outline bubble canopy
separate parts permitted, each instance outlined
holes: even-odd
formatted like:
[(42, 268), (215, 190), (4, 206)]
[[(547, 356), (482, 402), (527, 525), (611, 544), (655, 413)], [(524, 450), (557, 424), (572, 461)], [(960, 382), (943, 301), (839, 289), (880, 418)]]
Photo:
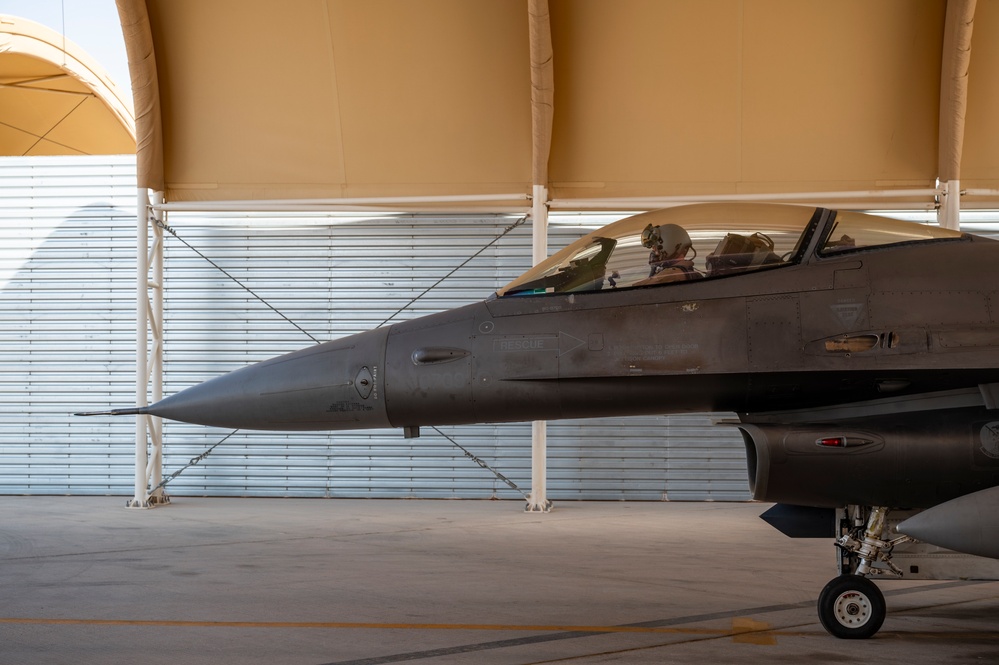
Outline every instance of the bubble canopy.
[[(581, 238), (539, 264), (497, 292), (498, 297), (587, 292), (671, 284), (694, 280), (718, 278), (783, 267), (801, 262), (807, 239), (819, 220), (821, 209), (790, 205), (749, 203), (721, 203), (683, 206), (639, 214), (608, 225)], [(837, 212), (830, 230), (817, 250), (821, 256), (915, 241), (929, 241), (962, 238), (959, 232), (856, 212)]]

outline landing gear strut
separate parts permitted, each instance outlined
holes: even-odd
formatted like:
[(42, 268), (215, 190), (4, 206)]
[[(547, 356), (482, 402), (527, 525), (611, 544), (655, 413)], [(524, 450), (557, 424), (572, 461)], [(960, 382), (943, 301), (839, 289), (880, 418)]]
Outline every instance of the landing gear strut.
[(884, 597), (880, 589), (867, 577), (874, 575), (888, 575), (901, 578), (902, 572), (891, 561), (892, 548), (903, 542), (911, 542), (911, 538), (904, 536), (887, 541), (881, 539), (889, 508), (883, 507), (872, 507), (865, 526), (858, 518), (859, 526), (838, 539), (836, 543), (844, 555), (841, 567), (845, 572), (827, 584), (818, 598), (818, 612), (821, 623), (830, 634), (843, 639), (865, 639), (875, 635), (882, 625), (887, 613)]

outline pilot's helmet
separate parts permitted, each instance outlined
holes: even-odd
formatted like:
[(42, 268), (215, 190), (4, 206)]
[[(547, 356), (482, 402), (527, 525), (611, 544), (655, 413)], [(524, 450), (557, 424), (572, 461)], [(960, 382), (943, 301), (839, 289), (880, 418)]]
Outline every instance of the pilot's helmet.
[(668, 224), (657, 226), (650, 224), (645, 227), (642, 233), (642, 243), (645, 247), (656, 250), (667, 259), (675, 259), (684, 257), (691, 247), (692, 243), (688, 233), (681, 227), (675, 224)]

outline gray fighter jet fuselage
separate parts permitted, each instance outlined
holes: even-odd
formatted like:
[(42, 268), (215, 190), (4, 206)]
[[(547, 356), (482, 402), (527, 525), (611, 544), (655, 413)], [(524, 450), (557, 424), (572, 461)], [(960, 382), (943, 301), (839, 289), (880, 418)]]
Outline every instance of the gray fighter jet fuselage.
[[(931, 512), (976, 492), (990, 506), (998, 502), (999, 430), (999, 242), (917, 224), (825, 209), (753, 204), (714, 204), (682, 207), (638, 215), (594, 231), (503, 288), (486, 301), (339, 339), (247, 367), (185, 390), (147, 408), (116, 410), (220, 427), (274, 430), (335, 430), (691, 412), (735, 412), (746, 444), (750, 483), (756, 499), (810, 507), (862, 506), (871, 516), (863, 534), (840, 546), (849, 551), (863, 583), (886, 546), (876, 512), (896, 508), (932, 508), (921, 538), (973, 553), (999, 558), (999, 536), (986, 519), (952, 535), (953, 511)], [(861, 624), (838, 616), (855, 592), (875, 597), (877, 588), (827, 589), (825, 626), (842, 637), (867, 637), (881, 625), (876, 611)]]
[(999, 298), (989, 277), (999, 272), (999, 243), (967, 235), (957, 239), (934, 240), (820, 256), (812, 252), (797, 264), (770, 266), (717, 279), (695, 279), (648, 287), (509, 295), (336, 340), (254, 365), (186, 390), (149, 408), (154, 415), (213, 426), (279, 430), (333, 430), (708, 411), (751, 413), (807, 408), (969, 387), (999, 382)]

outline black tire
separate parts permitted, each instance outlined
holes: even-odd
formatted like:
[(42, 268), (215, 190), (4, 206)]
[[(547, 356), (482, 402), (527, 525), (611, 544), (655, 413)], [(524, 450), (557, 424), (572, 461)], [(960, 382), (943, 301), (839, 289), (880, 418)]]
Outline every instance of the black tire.
[(845, 639), (866, 639), (876, 634), (881, 627), (886, 616), (886, 606), (883, 594), (877, 586), (870, 579), (850, 574), (845, 574), (830, 581), (821, 592), (817, 603), (819, 618), (824, 628), (833, 636)]

